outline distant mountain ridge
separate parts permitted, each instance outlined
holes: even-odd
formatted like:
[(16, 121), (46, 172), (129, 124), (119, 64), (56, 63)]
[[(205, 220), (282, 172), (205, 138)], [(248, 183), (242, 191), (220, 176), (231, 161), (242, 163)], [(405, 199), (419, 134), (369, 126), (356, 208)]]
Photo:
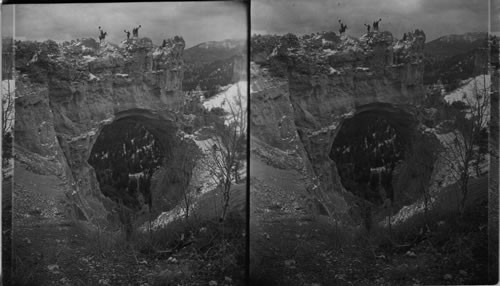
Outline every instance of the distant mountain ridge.
[(242, 39), (225, 39), (227, 40), (219, 41), (210, 41), (199, 44), (194, 47), (206, 48), (204, 49), (213, 48), (217, 48), (232, 49), (240, 47), (244, 44), (244, 40)]
[(428, 85), (437, 83), (439, 80), (449, 89), (454, 89), (460, 81), (486, 72), (488, 61), (488, 34), (485, 32), (471, 32), (458, 35), (455, 34), (447, 35), (426, 43), (424, 48), (425, 62), (424, 83)]
[(247, 44), (246, 40), (240, 39), (227, 39), (222, 41), (211, 41), (205, 42), (184, 50), (184, 58), (185, 68), (183, 86), (183, 91), (191, 91), (195, 90), (199, 87), (204, 93), (207, 98), (219, 92), (219, 87), (234, 83), (240, 80), (242, 75), (246, 74), (243, 69), (247, 70), (242, 62), (246, 62)]
[(441, 37), (433, 41), (449, 42), (464, 41), (474, 42), (474, 41), (483, 39), (488, 36), (486, 32), (467, 32), (469, 33), (461, 34), (452, 34), (444, 36)]
[(486, 32), (472, 32), (458, 35), (457, 34), (447, 35), (426, 43), (424, 52), (426, 56), (441, 57), (451, 57), (455, 55), (464, 53), (479, 47), (487, 47), (487, 43), (488, 35)]
[(221, 41), (211, 41), (205, 42), (189, 48), (184, 50), (184, 61), (189, 64), (196, 63), (206, 63), (229, 58), (233, 56), (243, 54), (241, 53), (246, 53), (246, 40), (240, 39), (228, 39)]

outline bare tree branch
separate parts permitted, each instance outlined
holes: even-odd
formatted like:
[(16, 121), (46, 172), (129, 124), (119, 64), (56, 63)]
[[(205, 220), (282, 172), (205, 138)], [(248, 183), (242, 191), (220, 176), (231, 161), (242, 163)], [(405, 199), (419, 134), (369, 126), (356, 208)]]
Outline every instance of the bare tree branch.
[(227, 113), (224, 118), (224, 124), (215, 122), (212, 127), (213, 135), (211, 139), (214, 144), (207, 151), (204, 160), (206, 168), (215, 184), (222, 194), (222, 208), (221, 219), (225, 219), (231, 196), (231, 187), (234, 182), (238, 181), (237, 174), (237, 169), (239, 165), (239, 161), (245, 151), (244, 145), (247, 131), (246, 128), (246, 108), (243, 104), (244, 99), (242, 93), (238, 90), (236, 97), (225, 100), (222, 104), (227, 106)]
[(456, 179), (460, 189), (461, 197), (459, 208), (459, 212), (463, 214), (468, 192), (468, 183), (472, 173), (470, 169), (473, 165), (474, 157), (477, 161), (476, 164), (480, 164), (479, 150), (475, 150), (478, 146), (482, 130), (487, 127), (488, 121), (489, 99), (489, 87), (487, 83), (486, 74), (479, 79), (474, 79), (473, 85), (472, 94), (468, 95), (464, 93), (463, 100), (468, 108), (460, 112), (454, 114), (454, 125), (455, 130), (450, 134), (455, 137), (451, 140), (444, 140), (445, 152), (441, 152), (441, 158), (449, 164), (450, 169), (452, 176)]

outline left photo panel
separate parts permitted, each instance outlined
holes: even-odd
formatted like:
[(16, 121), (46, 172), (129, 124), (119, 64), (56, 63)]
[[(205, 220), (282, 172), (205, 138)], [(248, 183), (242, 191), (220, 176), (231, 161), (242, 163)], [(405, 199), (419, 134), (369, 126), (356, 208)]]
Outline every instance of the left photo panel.
[(247, 171), (248, 3), (223, 1), (202, 2), (161, 2), (86, 4), (30, 4), (2, 6), (2, 274), (3, 285), (244, 285), (247, 265)]

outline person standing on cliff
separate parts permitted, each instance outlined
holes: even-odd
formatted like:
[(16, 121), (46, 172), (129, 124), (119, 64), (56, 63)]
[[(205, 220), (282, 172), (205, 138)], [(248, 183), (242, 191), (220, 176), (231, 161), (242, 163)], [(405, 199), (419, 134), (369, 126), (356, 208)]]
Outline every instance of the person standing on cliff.
[(341, 35), (344, 34), (347, 28), (347, 25), (344, 25), (340, 19), (338, 20), (340, 24), (339, 34)]
[(141, 27), (141, 25), (137, 26), (139, 27), (133, 28), (133, 35), (134, 37), (138, 37), (138, 32)]
[(367, 29), (367, 33), (370, 33), (370, 30), (371, 26), (365, 23), (366, 24), (364, 24)]
[(104, 32), (101, 27), (100, 25), (98, 28), (100, 32), (99, 39), (101, 43), (105, 38), (107, 34), (107, 32)]
[(378, 19), (380, 20), (373, 22), (373, 30), (378, 32), (379, 30), (379, 22), (381, 22), (381, 18)]
[(123, 32), (125, 32), (127, 36), (127, 40), (129, 40), (130, 36), (130, 31), (123, 30), (125, 31)]

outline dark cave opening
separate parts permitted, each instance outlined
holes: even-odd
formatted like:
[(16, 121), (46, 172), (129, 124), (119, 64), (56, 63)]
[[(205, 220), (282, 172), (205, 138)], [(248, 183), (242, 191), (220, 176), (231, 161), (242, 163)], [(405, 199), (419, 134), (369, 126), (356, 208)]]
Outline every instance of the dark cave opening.
[(393, 124), (391, 120), (382, 114), (375, 112), (365, 112), (346, 119), (338, 132), (331, 149), (329, 156), (336, 164), (338, 173), (344, 188), (358, 197), (377, 205), (387, 204), (387, 200), (394, 201), (394, 190), (392, 180), (395, 167), (404, 160), (406, 143), (403, 136)]
[(89, 164), (93, 167), (102, 193), (107, 197), (119, 204), (127, 207), (137, 212), (146, 206), (150, 209), (152, 205), (151, 180), (154, 172), (162, 166), (164, 158), (164, 152), (163, 147), (157, 137), (152, 133), (142, 124), (134, 120), (128, 119), (121, 119), (103, 127), (93, 147), (88, 160)]

